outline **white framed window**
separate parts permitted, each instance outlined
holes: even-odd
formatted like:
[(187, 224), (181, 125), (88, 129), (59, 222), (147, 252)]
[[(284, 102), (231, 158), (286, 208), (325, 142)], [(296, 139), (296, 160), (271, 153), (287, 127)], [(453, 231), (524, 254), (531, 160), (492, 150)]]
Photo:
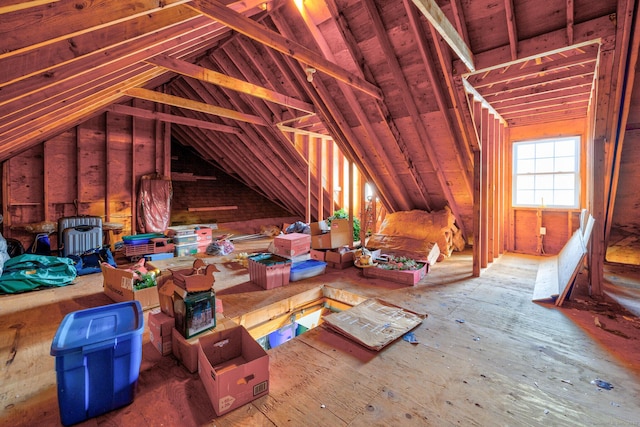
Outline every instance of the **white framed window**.
[(550, 207), (577, 208), (579, 204), (580, 180), (580, 136), (517, 142), (513, 144), (513, 207)]

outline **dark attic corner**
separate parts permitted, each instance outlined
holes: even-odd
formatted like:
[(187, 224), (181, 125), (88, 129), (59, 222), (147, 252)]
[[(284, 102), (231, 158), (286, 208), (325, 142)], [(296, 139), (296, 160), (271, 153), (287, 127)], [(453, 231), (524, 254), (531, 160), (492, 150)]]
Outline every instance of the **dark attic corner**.
[(0, 426), (162, 426), (581, 426), (638, 425), (640, 408), (640, 221), (637, 216), (640, 147), (637, 0), (289, 0), (105, 1), (37, 0), (0, 3), (0, 162), (2, 166), (0, 252)]

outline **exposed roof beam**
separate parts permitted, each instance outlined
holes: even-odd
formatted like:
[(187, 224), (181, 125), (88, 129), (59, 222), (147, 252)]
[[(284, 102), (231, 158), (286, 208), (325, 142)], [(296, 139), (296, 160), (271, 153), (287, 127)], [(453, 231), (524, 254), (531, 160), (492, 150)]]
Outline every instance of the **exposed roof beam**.
[(263, 100), (268, 101), (308, 113), (316, 112), (313, 105), (307, 103), (277, 92), (203, 67), (175, 58), (171, 58), (166, 55), (160, 55), (147, 60), (147, 62), (165, 69), (209, 83), (263, 99)]
[(235, 111), (196, 101), (141, 88), (131, 88), (124, 92), (125, 95), (154, 102), (170, 105), (181, 108), (184, 108), (218, 116), (235, 120), (245, 122), (266, 126), (268, 124), (261, 118), (256, 116)]
[(574, 4), (574, 0), (567, 0), (566, 7), (567, 29), (567, 36), (568, 44), (570, 45), (574, 43)]
[(213, 19), (252, 39), (293, 58), (330, 76), (378, 99), (382, 99), (382, 92), (378, 87), (329, 61), (311, 50), (261, 25), (214, 0), (197, 0), (187, 6)]
[(515, 20), (513, 0), (504, 0), (505, 6), (506, 17), (508, 33), (510, 45), (511, 57), (512, 61), (517, 59), (518, 43), (517, 29)]
[(242, 132), (239, 128), (222, 124), (186, 117), (179, 116), (160, 112), (143, 109), (121, 104), (114, 104), (105, 109), (114, 113), (148, 119), (155, 119), (166, 122), (194, 127), (212, 130), (220, 132), (238, 134)]
[(446, 17), (434, 0), (412, 0), (421, 12), (447, 42), (451, 48), (472, 73), (475, 70), (473, 55), (469, 48)]

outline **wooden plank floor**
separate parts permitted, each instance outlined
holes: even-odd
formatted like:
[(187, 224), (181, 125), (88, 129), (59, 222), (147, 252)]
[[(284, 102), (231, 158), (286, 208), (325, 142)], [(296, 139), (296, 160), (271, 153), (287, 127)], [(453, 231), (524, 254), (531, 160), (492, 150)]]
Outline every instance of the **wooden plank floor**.
[[(191, 374), (171, 357), (161, 357), (149, 343), (148, 330), (144, 333), (143, 360), (134, 403), (80, 424), (84, 426), (379, 426), (516, 425), (520, 426), (637, 425), (640, 415), (640, 361), (638, 350), (638, 322), (627, 316), (598, 314), (605, 328), (594, 325), (595, 311), (574, 306), (562, 308), (530, 302), (540, 258), (505, 253), (477, 278), (471, 278), (471, 252), (458, 253), (436, 265), (418, 285), (410, 287), (376, 279), (365, 279), (358, 269), (330, 270), (323, 276), (295, 282), (283, 288), (265, 291), (248, 282), (248, 273), (222, 257), (214, 259), (222, 273), (216, 273), (216, 287), (227, 317), (235, 316), (324, 283), (367, 297), (376, 296), (414, 311), (428, 313), (428, 317), (415, 331), (418, 345), (399, 340), (379, 352), (371, 352), (320, 326), (270, 351), (270, 394), (217, 419), (197, 373)], [(59, 425), (54, 358), (49, 355), (51, 341), (63, 317), (67, 312), (111, 303), (102, 292), (100, 275), (90, 275), (65, 288), (0, 297), (0, 426)], [(590, 382), (602, 378), (615, 386), (611, 391), (599, 388)]]

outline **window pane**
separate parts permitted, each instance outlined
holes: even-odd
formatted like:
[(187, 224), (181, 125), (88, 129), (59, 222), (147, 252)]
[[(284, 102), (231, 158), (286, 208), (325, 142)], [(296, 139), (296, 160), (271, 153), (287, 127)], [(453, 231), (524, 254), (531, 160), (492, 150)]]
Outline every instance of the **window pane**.
[(536, 156), (538, 159), (543, 158), (550, 158), (554, 156), (554, 145), (556, 145), (552, 142), (547, 142), (545, 143), (540, 143), (536, 144)]
[(579, 157), (580, 141), (578, 137), (568, 137), (563, 138), (513, 143), (513, 184), (514, 205), (535, 207), (540, 205), (549, 206), (576, 207), (579, 197)]
[(517, 146), (517, 158), (522, 159), (530, 159), (535, 158), (535, 144), (522, 144)]
[(564, 190), (573, 190), (575, 185), (575, 180), (573, 174), (559, 174), (554, 176), (554, 188)]
[(516, 192), (516, 204), (521, 205), (533, 205), (534, 203), (534, 191), (532, 190), (520, 190)]
[(554, 204), (554, 190), (535, 190), (535, 205), (541, 205), (548, 206)]
[(554, 203), (555, 205), (566, 206), (573, 206), (575, 203), (575, 192), (572, 190), (558, 190), (555, 192)]
[(524, 190), (529, 189), (533, 190), (535, 187), (535, 177), (530, 175), (526, 175), (524, 176), (520, 176), (516, 177), (517, 182), (516, 185), (518, 190)]
[(543, 158), (545, 159), (540, 159), (536, 160), (536, 164), (535, 171), (537, 173), (546, 173), (553, 172), (554, 163), (554, 159), (552, 158)]
[(555, 163), (555, 172), (574, 172), (576, 167), (575, 158), (569, 157), (559, 157), (561, 158), (556, 158)]
[(534, 173), (535, 171), (535, 160), (531, 159), (532, 160), (518, 160), (517, 163), (517, 173), (520, 174)]
[(565, 140), (556, 142), (555, 147), (555, 156), (564, 156), (575, 157), (576, 146), (575, 139)]
[(539, 190), (553, 189), (554, 187), (554, 175), (536, 175), (535, 178), (535, 188)]

